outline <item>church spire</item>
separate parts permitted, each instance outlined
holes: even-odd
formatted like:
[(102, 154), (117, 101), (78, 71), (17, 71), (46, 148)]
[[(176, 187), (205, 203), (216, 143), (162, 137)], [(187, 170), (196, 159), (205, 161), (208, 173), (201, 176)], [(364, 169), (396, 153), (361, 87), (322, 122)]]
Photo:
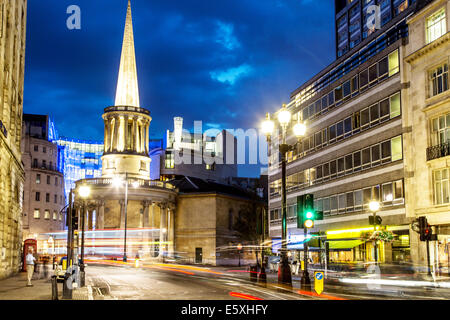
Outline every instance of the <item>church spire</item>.
[(126, 21), (123, 42), (120, 65), (119, 74), (116, 93), (115, 106), (129, 106), (140, 107), (136, 63), (134, 41), (132, 19), (131, 4), (129, 0), (128, 5)]

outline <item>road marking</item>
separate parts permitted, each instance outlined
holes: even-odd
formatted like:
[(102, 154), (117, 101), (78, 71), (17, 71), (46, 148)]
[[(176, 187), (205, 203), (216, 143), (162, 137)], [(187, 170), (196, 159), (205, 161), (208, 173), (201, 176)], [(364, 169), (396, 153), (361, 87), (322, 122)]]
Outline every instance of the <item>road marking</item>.
[(88, 299), (90, 300), (94, 300), (93, 297), (93, 293), (92, 288), (89, 284), (88, 289)]

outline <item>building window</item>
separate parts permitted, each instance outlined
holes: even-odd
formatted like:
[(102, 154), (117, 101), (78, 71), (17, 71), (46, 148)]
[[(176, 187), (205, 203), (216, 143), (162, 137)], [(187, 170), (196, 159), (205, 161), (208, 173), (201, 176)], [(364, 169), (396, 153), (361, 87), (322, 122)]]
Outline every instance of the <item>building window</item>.
[(402, 153), (402, 138), (401, 136), (397, 136), (397, 137), (391, 139), (391, 154), (392, 156), (391, 161), (393, 162), (399, 160), (400, 160), (403, 158)]
[(173, 169), (174, 167), (174, 154), (171, 152), (167, 152), (165, 156), (165, 168), (168, 169)]
[(426, 38), (427, 44), (428, 44), (439, 38), (446, 33), (446, 25), (445, 8), (442, 8), (442, 9), (435, 13), (430, 16), (426, 21), (426, 32), (427, 40)]
[(389, 76), (392, 76), (399, 72), (399, 63), (398, 50), (397, 50), (389, 54), (388, 58), (389, 62)]
[(54, 203), (57, 204), (58, 203), (57, 199), (58, 200), (56, 193), (54, 196)]
[(37, 168), (38, 166), (38, 160), (37, 159), (33, 159), (33, 168)]
[(36, 192), (35, 197), (35, 201), (40, 201), (40, 192)]
[(50, 177), (51, 176), (47, 175), (47, 184), (50, 185)]
[(432, 120), (432, 142), (434, 146), (445, 144), (450, 142), (450, 113), (448, 113)]
[(46, 193), (46, 202), (50, 202), (50, 194), (48, 193)]
[(35, 209), (33, 215), (35, 219), (39, 219), (40, 217), (40, 211), (39, 209)]
[(43, 153), (46, 153), (46, 147), (43, 147)]
[(439, 170), (435, 170), (433, 173), (434, 187), (434, 194), (435, 204), (437, 205), (450, 203), (449, 190), (450, 190), (449, 179), (449, 169), (447, 168), (445, 169)]
[(59, 178), (55, 177), (55, 186), (58, 186), (58, 179)]
[(442, 65), (433, 70), (430, 74), (430, 85), (432, 90), (431, 95), (434, 96), (439, 94), (449, 89), (449, 84), (448, 80), (449, 76), (448, 64), (446, 63)]
[(38, 149), (38, 145), (34, 145), (34, 151), (36, 151), (37, 153)]
[(57, 219), (57, 212), (55, 211), (53, 211), (53, 220), (56, 221)]
[(40, 174), (36, 174), (36, 184), (40, 184), (41, 182), (41, 175)]
[(62, 221), (63, 214), (61, 212), (59, 215), (59, 221)]
[(44, 213), (44, 219), (49, 220), (50, 218), (50, 211), (49, 210), (45, 210)]

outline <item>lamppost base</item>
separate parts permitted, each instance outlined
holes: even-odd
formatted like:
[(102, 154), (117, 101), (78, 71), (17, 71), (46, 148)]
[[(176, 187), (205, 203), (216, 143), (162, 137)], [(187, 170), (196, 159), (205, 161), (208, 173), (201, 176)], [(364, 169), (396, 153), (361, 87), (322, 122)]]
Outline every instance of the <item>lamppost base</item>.
[(287, 260), (283, 261), (283, 258), (282, 261), (280, 263), (278, 271), (278, 284), (283, 285), (291, 286), (292, 288), (292, 282), (291, 269)]
[(85, 276), (84, 265), (83, 263), (80, 267), (80, 287), (85, 287)]
[(63, 292), (63, 299), (72, 299), (72, 292), (73, 294), (72, 287), (73, 287), (72, 278), (70, 273), (66, 273), (64, 277)]
[(260, 271), (258, 279), (258, 283), (260, 283), (264, 285), (264, 287), (267, 283), (267, 277), (266, 273), (265, 268), (266, 267), (262, 266)]
[(300, 284), (300, 287), (302, 291), (312, 291), (312, 287), (311, 282), (309, 275), (309, 273), (305, 271), (303, 271)]

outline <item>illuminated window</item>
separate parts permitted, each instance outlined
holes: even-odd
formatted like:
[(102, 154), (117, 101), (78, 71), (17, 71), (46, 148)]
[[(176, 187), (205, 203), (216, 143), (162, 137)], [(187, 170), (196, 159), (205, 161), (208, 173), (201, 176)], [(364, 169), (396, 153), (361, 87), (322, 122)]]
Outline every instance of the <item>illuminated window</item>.
[(174, 154), (170, 152), (167, 152), (165, 156), (165, 168), (168, 169), (173, 169), (174, 167)]
[(57, 212), (55, 211), (53, 211), (53, 220), (56, 221), (57, 219)]
[(450, 143), (450, 113), (448, 113), (432, 120), (432, 142), (434, 146), (439, 145), (445, 144), (446, 143)]
[(36, 184), (40, 184), (41, 182), (41, 175), (40, 174), (36, 174)]
[(389, 60), (389, 76), (391, 76), (399, 72), (399, 65), (398, 50), (397, 50), (390, 54), (388, 58)]
[(45, 210), (44, 213), (44, 219), (49, 220), (50, 218), (50, 211), (49, 210)]
[(396, 138), (391, 139), (391, 149), (392, 159), (391, 159), (393, 162), (399, 160), (403, 158), (402, 153), (402, 137), (400, 136), (394, 137)]
[(434, 198), (435, 204), (445, 204), (450, 203), (450, 199), (449, 192), (450, 188), (449, 181), (449, 170), (447, 167), (446, 169), (436, 170), (433, 172), (434, 190)]
[(430, 43), (439, 38), (446, 33), (446, 21), (445, 8), (442, 8), (437, 12), (431, 15), (426, 21), (426, 28), (427, 44)]
[(35, 209), (33, 215), (35, 219), (39, 219), (40, 217), (40, 211), (39, 209)]
[(436, 68), (430, 72), (430, 88), (432, 91), (430, 96), (434, 96), (444, 92), (448, 90), (449, 88), (449, 75), (448, 64), (446, 63)]

